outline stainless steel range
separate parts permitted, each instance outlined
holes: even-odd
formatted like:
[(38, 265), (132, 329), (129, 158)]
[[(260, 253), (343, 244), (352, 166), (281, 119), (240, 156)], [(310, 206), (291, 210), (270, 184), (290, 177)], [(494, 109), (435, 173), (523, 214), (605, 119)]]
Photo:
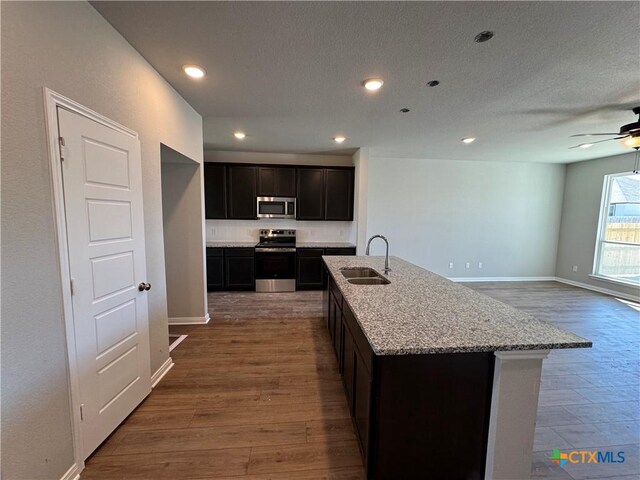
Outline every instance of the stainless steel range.
[(291, 292), (295, 291), (296, 279), (296, 230), (262, 229), (260, 233), (259, 242), (255, 248), (256, 292)]

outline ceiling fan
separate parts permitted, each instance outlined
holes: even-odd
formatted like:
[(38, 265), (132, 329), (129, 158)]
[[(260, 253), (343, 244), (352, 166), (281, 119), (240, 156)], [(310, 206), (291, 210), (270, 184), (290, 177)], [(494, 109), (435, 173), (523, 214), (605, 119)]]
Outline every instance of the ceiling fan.
[(633, 113), (639, 116), (638, 121), (621, 126), (619, 133), (584, 133), (572, 135), (570, 137), (593, 136), (611, 136), (615, 137), (593, 142), (584, 143), (569, 147), (570, 149), (577, 148), (589, 148), (595, 144), (609, 141), (627, 139), (622, 142), (625, 146), (637, 149), (640, 148), (640, 106), (639, 106), (632, 109)]

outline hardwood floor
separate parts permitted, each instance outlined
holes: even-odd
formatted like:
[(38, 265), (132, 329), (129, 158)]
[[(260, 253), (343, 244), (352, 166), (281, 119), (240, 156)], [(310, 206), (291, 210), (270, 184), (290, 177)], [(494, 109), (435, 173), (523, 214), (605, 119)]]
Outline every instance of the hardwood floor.
[[(82, 475), (82, 479), (231, 478), (256, 479), (364, 479), (364, 472), (328, 333), (322, 320), (322, 292), (299, 292), (288, 294), (236, 293), (209, 293), (211, 322), (205, 326), (179, 327), (190, 336), (171, 353), (176, 364), (146, 400), (90, 458)], [(638, 392), (639, 312), (632, 307), (613, 298), (553, 282), (468, 284), (474, 288), (593, 340), (593, 350), (554, 351), (544, 365), (532, 475), (536, 478), (638, 478), (639, 419)], [(625, 450), (624, 464), (568, 465), (561, 469), (548, 461), (552, 448), (573, 449)]]
[(364, 471), (329, 336), (322, 320), (322, 292), (300, 292), (289, 294), (238, 293), (209, 293), (211, 322), (206, 326), (180, 327), (180, 332), (190, 335), (172, 353), (175, 365), (147, 399), (88, 461), (81, 478), (203, 478), (336, 479), (363, 479)]
[[(497, 282), (466, 285), (591, 340), (594, 344), (592, 349), (553, 350), (543, 364), (532, 472), (533, 478), (564, 479), (640, 479), (640, 366), (640, 305), (555, 282)], [(625, 462), (616, 464), (608, 463), (565, 464), (564, 469), (548, 461), (555, 447), (565, 452), (575, 450), (625, 451)]]

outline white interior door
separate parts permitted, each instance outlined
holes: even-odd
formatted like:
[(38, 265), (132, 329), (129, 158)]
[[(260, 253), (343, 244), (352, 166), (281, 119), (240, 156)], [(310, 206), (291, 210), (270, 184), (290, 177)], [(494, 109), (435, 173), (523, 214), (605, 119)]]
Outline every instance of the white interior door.
[(59, 132), (64, 144), (62, 167), (70, 274), (72, 281), (72, 300), (82, 420), (81, 426), (84, 459), (102, 442), (151, 391), (146, 279), (140, 146), (136, 137), (113, 129), (80, 115), (58, 107)]

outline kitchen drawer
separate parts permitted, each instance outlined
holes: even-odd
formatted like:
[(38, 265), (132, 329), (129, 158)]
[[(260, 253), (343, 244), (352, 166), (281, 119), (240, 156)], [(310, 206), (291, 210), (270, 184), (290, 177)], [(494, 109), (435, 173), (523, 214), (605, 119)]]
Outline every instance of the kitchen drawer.
[(222, 257), (223, 255), (223, 250), (225, 249), (218, 247), (207, 247), (206, 250), (206, 256), (209, 257)]
[(321, 248), (298, 248), (297, 251), (297, 255), (299, 256), (310, 257), (320, 257), (324, 255), (325, 255), (325, 250)]
[(343, 319), (354, 341), (356, 348), (358, 351), (364, 364), (369, 372), (373, 371), (372, 365), (373, 363), (373, 351), (369, 343), (356, 320), (354, 315), (346, 302), (343, 302), (342, 307), (343, 315)]
[(227, 257), (254, 257), (254, 248), (238, 247), (226, 247), (224, 250), (224, 255)]
[(343, 255), (352, 256), (356, 255), (356, 248), (354, 247), (352, 248), (327, 248), (325, 251), (325, 255), (329, 256), (333, 255), (338, 256)]

